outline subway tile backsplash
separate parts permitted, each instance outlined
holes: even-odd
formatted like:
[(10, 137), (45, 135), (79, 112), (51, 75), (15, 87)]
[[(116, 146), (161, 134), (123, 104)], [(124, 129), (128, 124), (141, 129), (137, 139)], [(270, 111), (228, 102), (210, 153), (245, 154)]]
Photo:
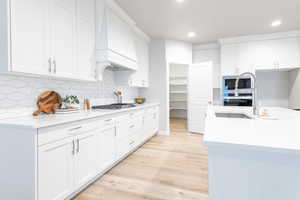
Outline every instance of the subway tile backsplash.
[(125, 86), (117, 85), (114, 80), (114, 72), (106, 70), (104, 74), (103, 82), (92, 83), (90, 82), (84, 82), (65, 80), (59, 80), (51, 78), (37, 78), (20, 76), (10, 75), (0, 75), (0, 118), (4, 118), (30, 114), (32, 111), (36, 109), (36, 101), (38, 96), (43, 92), (49, 90), (53, 90), (61, 94), (62, 97), (66, 95), (76, 95), (83, 99), (84, 97), (92, 99), (95, 102), (102, 104), (115, 103), (116, 99), (113, 93), (116, 90), (121, 90), (124, 95), (123, 100), (127, 102), (132, 102), (134, 98), (138, 96), (138, 89)]

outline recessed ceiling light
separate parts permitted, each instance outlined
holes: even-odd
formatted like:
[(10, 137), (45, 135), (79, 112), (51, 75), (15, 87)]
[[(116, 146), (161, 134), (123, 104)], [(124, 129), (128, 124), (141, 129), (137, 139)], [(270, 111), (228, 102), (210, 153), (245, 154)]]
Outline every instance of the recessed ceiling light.
[(186, 0), (175, 0), (179, 3), (181, 3), (185, 1)]
[(282, 23), (282, 21), (280, 20), (276, 20), (272, 22), (271, 25), (273, 27), (277, 27), (281, 25)]
[(190, 38), (192, 38), (196, 36), (196, 33), (194, 32), (190, 32), (186, 35)]

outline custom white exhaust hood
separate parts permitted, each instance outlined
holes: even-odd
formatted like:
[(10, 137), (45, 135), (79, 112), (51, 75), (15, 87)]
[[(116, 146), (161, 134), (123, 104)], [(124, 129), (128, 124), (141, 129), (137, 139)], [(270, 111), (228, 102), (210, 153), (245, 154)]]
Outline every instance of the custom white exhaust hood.
[(96, 1), (97, 7), (97, 13), (99, 13), (96, 18), (96, 25), (97, 23), (96, 32), (96, 50), (97, 74), (100, 81), (103, 79), (103, 72), (107, 67), (111, 67), (115, 71), (124, 71), (135, 72), (138, 68), (137, 60), (136, 43), (135, 37), (134, 28), (136, 24), (118, 5), (112, 0), (106, 0), (104, 1)]
[(97, 60), (96, 68), (98, 79), (98, 80), (102, 81), (103, 79), (103, 74), (104, 70), (108, 68), (113, 71), (127, 71), (133, 73), (138, 69), (138, 67), (137, 62), (134, 61), (127, 58), (125, 58), (109, 50), (98, 50), (96, 53), (96, 62)]

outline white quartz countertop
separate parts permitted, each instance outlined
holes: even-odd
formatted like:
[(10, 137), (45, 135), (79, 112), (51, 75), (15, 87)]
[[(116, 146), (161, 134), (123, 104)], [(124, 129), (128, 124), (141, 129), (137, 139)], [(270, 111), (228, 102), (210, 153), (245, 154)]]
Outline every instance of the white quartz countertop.
[(300, 150), (300, 112), (284, 108), (272, 107), (260, 108), (266, 110), (269, 116), (265, 117), (256, 117), (252, 119), (230, 118), (224, 118), (216, 117), (215, 113), (225, 112), (234, 113), (243, 113), (253, 117), (252, 112), (252, 108), (238, 107), (209, 106), (207, 110), (206, 126), (205, 130), (204, 141), (206, 145), (219, 143), (220, 144), (227, 144), (248, 145), (256, 147), (261, 147), (291, 150)]
[(0, 126), (23, 126), (25, 127), (38, 129), (61, 124), (88, 119), (99, 117), (105, 117), (106, 115), (110, 115), (131, 111), (133, 111), (150, 107), (156, 106), (160, 105), (157, 103), (144, 103), (146, 104), (138, 105), (135, 107), (117, 110), (98, 110), (84, 111), (80, 111), (75, 113), (63, 114), (59, 114), (47, 115), (43, 114), (39, 116), (31, 116), (31, 115), (19, 117), (14, 117), (0, 120)]

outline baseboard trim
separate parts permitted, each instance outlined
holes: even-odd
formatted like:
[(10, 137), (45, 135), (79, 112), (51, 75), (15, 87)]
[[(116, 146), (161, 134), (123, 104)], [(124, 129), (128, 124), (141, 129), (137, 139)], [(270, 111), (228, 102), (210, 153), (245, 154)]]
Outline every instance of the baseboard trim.
[(168, 130), (160, 130), (160, 132), (159, 130), (157, 135), (162, 136), (169, 136), (170, 135), (170, 131)]

